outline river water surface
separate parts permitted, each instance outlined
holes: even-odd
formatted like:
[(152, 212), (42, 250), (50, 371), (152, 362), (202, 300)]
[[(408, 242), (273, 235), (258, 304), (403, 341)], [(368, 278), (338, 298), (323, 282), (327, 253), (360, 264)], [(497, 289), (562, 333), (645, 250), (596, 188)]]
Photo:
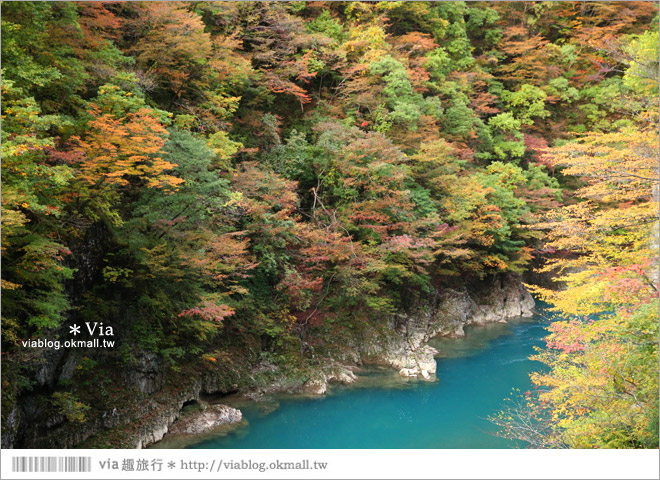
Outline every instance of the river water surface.
[(268, 402), (223, 402), (240, 408), (245, 416), (241, 426), (189, 446), (189, 448), (243, 449), (282, 448), (515, 448), (516, 444), (493, 435), (494, 426), (485, 419), (497, 411), (514, 387), (524, 392), (530, 387), (529, 373), (541, 368), (541, 364), (528, 360), (535, 346), (542, 346), (548, 323), (546, 312), (539, 308), (539, 314), (531, 319), (513, 319), (509, 323), (466, 328), (466, 337), (458, 339), (435, 338), (430, 344), (441, 351), (437, 359), (437, 382), (432, 383), (401, 378), (389, 369), (370, 369), (358, 374), (362, 378), (353, 386), (333, 386), (327, 395), (319, 398), (282, 396)]

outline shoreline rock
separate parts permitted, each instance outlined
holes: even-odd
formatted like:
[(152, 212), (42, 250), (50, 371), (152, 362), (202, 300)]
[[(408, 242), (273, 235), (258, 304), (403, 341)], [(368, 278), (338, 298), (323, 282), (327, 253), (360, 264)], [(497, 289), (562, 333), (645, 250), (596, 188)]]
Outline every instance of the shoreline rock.
[(429, 381), (437, 381), (435, 355), (439, 352), (428, 345), (430, 339), (437, 336), (460, 337), (465, 335), (464, 327), (472, 325), (483, 325), (491, 323), (507, 323), (507, 318), (532, 317), (535, 301), (516, 275), (504, 275), (481, 282), (473, 288), (447, 289), (406, 312), (395, 315), (390, 321), (389, 327), (380, 332), (372, 330), (365, 334), (361, 343), (355, 348), (358, 353), (358, 363), (384, 365), (397, 369), (401, 376), (419, 378)]
[(222, 425), (228, 424), (239, 423), (242, 419), (242, 411), (225, 405), (217, 404), (215, 405), (206, 405), (199, 411), (182, 416), (169, 427), (168, 434), (189, 434), (196, 435), (208, 432)]
[[(204, 395), (240, 393), (245, 397), (258, 400), (264, 396), (281, 393), (324, 395), (332, 383), (351, 384), (358, 380), (354, 372), (362, 365), (382, 365), (394, 369), (401, 376), (427, 381), (437, 381), (435, 355), (440, 353), (427, 343), (435, 336), (461, 337), (465, 335), (465, 326), (504, 322), (511, 317), (528, 317), (533, 314), (534, 300), (522, 284), (519, 276), (510, 274), (496, 277), (462, 287), (437, 291), (400, 313), (393, 315), (379, 326), (369, 326), (358, 334), (353, 332), (335, 340), (329, 352), (314, 360), (314, 366), (286, 369), (267, 362), (257, 364), (247, 359), (224, 364), (213, 370), (198, 371), (192, 366), (189, 372), (168, 378), (165, 369), (158, 358), (152, 355), (138, 358), (132, 371), (124, 373), (126, 388), (135, 390), (133, 404), (120, 408), (117, 416), (93, 416), (83, 425), (73, 425), (68, 422), (53, 423), (46, 413), (23, 434), (19, 444), (15, 441), (24, 415), (40, 412), (36, 397), (11, 411), (4, 423), (2, 446), (28, 448), (143, 448), (158, 442), (169, 432), (184, 431), (201, 432), (218, 425), (240, 421), (240, 411), (224, 406), (199, 415), (195, 421), (181, 418), (183, 406), (191, 402), (199, 402)], [(45, 384), (54, 383), (59, 372), (52, 368), (38, 379)], [(60, 359), (64, 365), (61, 369), (63, 375), (74, 367)]]

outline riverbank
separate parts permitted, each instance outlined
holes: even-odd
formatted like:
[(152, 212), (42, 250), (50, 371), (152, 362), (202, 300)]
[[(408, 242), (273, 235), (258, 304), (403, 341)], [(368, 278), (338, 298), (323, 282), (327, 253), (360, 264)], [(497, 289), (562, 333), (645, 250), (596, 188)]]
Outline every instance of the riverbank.
[[(68, 423), (61, 414), (58, 418), (46, 416), (31, 424), (20, 445), (27, 448), (142, 448), (159, 442), (181, 415), (185, 406), (201, 402), (204, 396), (237, 393), (251, 399), (260, 399), (270, 395), (286, 394), (325, 395), (330, 385), (349, 385), (357, 381), (356, 370), (366, 365), (378, 365), (390, 368), (400, 376), (431, 382), (437, 381), (435, 356), (439, 353), (428, 341), (437, 336), (462, 337), (467, 326), (503, 322), (508, 318), (532, 316), (534, 301), (516, 275), (504, 275), (458, 288), (437, 290), (405, 311), (392, 316), (377, 329), (363, 328), (326, 344), (324, 350), (307, 356), (297, 365), (282, 364), (262, 355), (255, 363), (255, 356), (240, 352), (216, 362), (193, 365), (177, 372), (167, 370), (160, 359), (146, 354), (138, 357), (136, 364), (124, 373), (121, 387), (104, 408), (91, 413), (83, 424)], [(56, 383), (63, 372), (55, 369), (44, 382)], [(19, 430), (21, 415), (16, 415), (17, 419), (10, 427), (15, 431)], [(4, 435), (11, 442), (11, 430)]]
[(391, 368), (367, 366), (357, 373), (358, 381), (350, 385), (333, 385), (324, 396), (294, 395), (277, 395), (254, 401), (235, 394), (218, 400), (243, 411), (243, 421), (229, 429), (219, 430), (205, 436), (191, 437), (168, 435), (152, 448), (379, 448), (514, 448), (514, 443), (494, 436), (494, 426), (485, 419), (503, 405), (503, 401), (515, 387), (523, 391), (529, 387), (528, 373), (539, 366), (528, 359), (534, 347), (541, 345), (547, 321), (541, 314), (529, 319), (517, 318), (506, 324), (491, 324), (467, 327), (465, 336), (457, 338), (438, 337), (430, 342), (440, 352), (436, 358), (438, 382), (431, 382), (401, 376)]
[[(271, 397), (284, 394), (296, 399), (325, 395), (333, 384), (335, 389), (360, 387), (373, 371), (367, 367), (380, 366), (387, 368), (378, 378), (389, 385), (401, 386), (410, 384), (406, 379), (432, 382), (437, 381), (435, 356), (449, 354), (445, 348), (439, 349), (438, 338), (464, 338), (466, 327), (506, 323), (508, 319), (532, 318), (534, 302), (530, 295), (520, 284), (517, 278), (511, 276), (484, 283), (475, 289), (447, 290), (430, 301), (407, 312), (393, 317), (388, 329), (366, 332), (343, 350), (340, 363), (336, 358), (312, 373), (310, 378), (301, 385), (295, 386), (288, 377), (237, 395), (228, 402), (231, 406), (253, 408), (250, 403), (242, 403), (245, 399), (266, 402), (266, 410), (273, 409)], [(206, 432), (206, 436), (222, 435), (245, 427), (246, 422)], [(256, 372), (277, 370), (273, 365), (259, 365)], [(189, 437), (184, 437), (184, 443), (200, 441)], [(431, 345), (435, 338), (436, 346)]]

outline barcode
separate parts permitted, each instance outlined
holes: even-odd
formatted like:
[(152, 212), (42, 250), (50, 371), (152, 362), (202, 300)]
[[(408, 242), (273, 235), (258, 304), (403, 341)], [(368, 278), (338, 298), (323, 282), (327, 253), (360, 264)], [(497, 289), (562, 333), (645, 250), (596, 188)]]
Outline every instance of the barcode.
[(23, 456), (21, 457), (12, 457), (12, 472), (91, 472), (91, 457), (66, 457), (44, 456)]

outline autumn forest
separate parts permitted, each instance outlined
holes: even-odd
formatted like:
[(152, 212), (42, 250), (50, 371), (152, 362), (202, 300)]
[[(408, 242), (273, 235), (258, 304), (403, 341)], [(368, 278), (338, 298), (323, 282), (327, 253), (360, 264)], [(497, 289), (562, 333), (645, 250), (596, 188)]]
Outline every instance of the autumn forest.
[[(322, 362), (333, 361), (366, 330), (388, 329), (386, 320), (444, 290), (504, 276), (521, 279), (538, 301), (547, 302), (565, 319), (551, 324), (530, 391), (491, 419), (503, 435), (535, 448), (658, 448), (658, 3), (649, 2), (6, 2), (2, 7), (2, 433), (15, 429), (10, 414), (27, 394), (35, 412), (57, 412), (71, 433), (86, 428), (119, 402), (138, 402), (129, 374), (147, 353), (167, 372), (168, 383), (158, 386), (173, 395), (178, 382), (214, 371), (224, 376), (221, 391), (241, 390), (254, 380), (249, 370), (259, 364), (300, 376)], [(116, 347), (55, 358), (44, 349), (23, 348), (23, 340), (66, 338), (73, 323), (96, 322), (114, 330)], [(40, 370), (51, 364), (72, 374), (55, 381), (39, 381)], [(114, 428), (96, 446), (121, 446), (122, 430)], [(32, 444), (13, 430), (16, 446)], [(112, 383), (97, 383), (101, 371)]]

